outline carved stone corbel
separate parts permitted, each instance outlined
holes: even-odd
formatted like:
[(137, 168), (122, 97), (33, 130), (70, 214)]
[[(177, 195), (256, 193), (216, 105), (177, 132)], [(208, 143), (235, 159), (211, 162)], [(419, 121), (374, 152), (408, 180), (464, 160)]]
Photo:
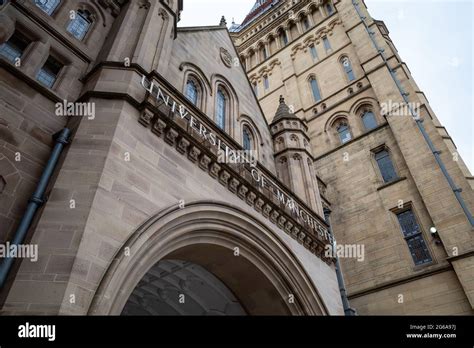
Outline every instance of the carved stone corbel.
[(201, 169), (206, 171), (209, 170), (209, 165), (211, 162), (211, 158), (208, 156), (203, 154), (200, 159), (199, 164), (199, 166)]
[(201, 154), (201, 150), (199, 150), (196, 146), (192, 146), (188, 154), (188, 159), (189, 157), (190, 161), (194, 163), (195, 162), (198, 160), (198, 156)]
[(182, 137), (178, 140), (177, 148), (178, 149), (176, 150), (182, 154), (186, 153), (188, 146), (189, 148), (190, 143), (186, 138)]
[(167, 125), (163, 120), (159, 119), (157, 119), (152, 128), (152, 132), (161, 137)]

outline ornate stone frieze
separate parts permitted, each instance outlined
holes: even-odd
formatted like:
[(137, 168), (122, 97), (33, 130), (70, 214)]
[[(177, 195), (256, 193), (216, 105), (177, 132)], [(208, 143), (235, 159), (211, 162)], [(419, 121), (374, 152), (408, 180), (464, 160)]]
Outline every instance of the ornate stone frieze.
[(159, 109), (153, 105), (149, 108), (145, 108), (141, 114), (138, 121), (146, 127), (150, 127), (153, 133), (162, 138), (168, 144), (174, 147), (180, 154), (185, 154), (190, 161), (197, 164), (202, 170), (207, 171), (210, 176), (217, 180), (231, 192), (251, 206), (264, 217), (273, 223), (326, 263), (334, 262), (334, 258), (329, 258), (324, 255), (324, 247), (330, 242), (326, 240), (325, 227), (314, 218), (315, 229), (306, 229), (291, 215), (286, 211), (286, 207), (272, 197), (268, 196), (268, 193), (258, 187), (252, 188), (252, 175), (244, 168), (236, 169), (224, 163), (218, 163), (216, 155), (207, 147), (196, 140), (195, 136), (187, 132), (180, 123), (176, 123), (170, 115), (170, 111), (160, 105)]

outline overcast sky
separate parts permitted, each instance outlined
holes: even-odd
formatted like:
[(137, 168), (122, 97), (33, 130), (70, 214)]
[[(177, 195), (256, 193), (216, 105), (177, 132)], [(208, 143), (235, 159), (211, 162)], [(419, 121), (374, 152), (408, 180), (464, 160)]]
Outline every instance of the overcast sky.
[[(474, 79), (473, 38), (474, 0), (364, 0), (371, 14), (376, 19), (383, 20), (389, 29), (391, 37), (402, 58), (407, 64), (418, 85), (427, 97), (434, 111), (453, 139), (461, 155), (472, 172), (474, 171), (474, 124), (473, 101), (474, 97), (473, 84)], [(185, 0), (180, 26), (194, 26), (217, 25), (224, 14), (229, 25), (234, 17), (236, 23), (240, 23), (255, 3), (255, 0)]]

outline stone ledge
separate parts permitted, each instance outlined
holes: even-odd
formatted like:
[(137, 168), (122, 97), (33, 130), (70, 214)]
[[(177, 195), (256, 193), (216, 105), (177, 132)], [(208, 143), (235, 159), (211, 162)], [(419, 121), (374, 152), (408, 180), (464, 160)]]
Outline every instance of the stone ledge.
[(398, 178), (382, 185), (377, 188), (377, 191), (379, 191), (385, 188), (407, 179), (406, 177), (401, 177), (399, 178)]

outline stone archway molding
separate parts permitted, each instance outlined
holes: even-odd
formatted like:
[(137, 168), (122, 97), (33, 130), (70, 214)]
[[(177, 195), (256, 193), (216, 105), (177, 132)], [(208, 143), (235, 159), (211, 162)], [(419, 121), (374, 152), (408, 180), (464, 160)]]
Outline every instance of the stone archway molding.
[(119, 315), (130, 295), (140, 280), (152, 266), (169, 255), (191, 245), (206, 244), (230, 249), (229, 255), (237, 245), (240, 251), (240, 255), (260, 270), (270, 282), (283, 299), (287, 299), (290, 294), (294, 295), (294, 303), (290, 304), (282, 300), (288, 307), (288, 315), (328, 315), (329, 313), (318, 291), (297, 258), (282, 240), (272, 231), (254, 217), (233, 205), (216, 201), (200, 201), (187, 204), (183, 210), (177, 206), (168, 208), (151, 217), (132, 234), (115, 256), (101, 281), (89, 308), (88, 315)]

